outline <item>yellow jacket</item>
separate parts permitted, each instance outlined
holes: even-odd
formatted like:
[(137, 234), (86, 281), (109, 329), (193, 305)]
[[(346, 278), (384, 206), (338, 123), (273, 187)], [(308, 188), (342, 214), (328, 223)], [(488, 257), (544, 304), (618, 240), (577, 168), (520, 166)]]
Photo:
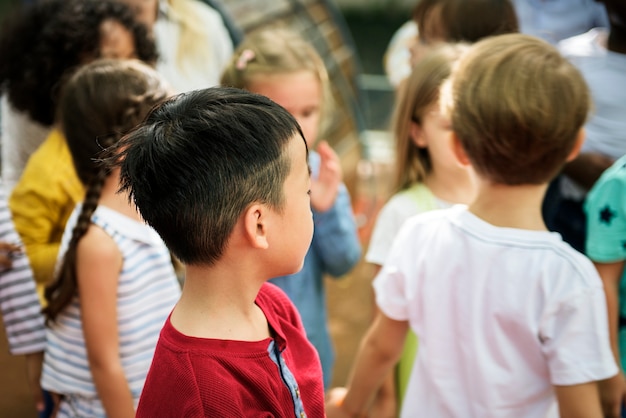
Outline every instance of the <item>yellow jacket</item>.
[(84, 199), (84, 188), (75, 171), (70, 153), (63, 134), (54, 128), (49, 135), (37, 150), (31, 155), (18, 183), (12, 191), (9, 201), (15, 227), (23, 241), (40, 293), (53, 276), (58, 252), (65, 225), (76, 204)]

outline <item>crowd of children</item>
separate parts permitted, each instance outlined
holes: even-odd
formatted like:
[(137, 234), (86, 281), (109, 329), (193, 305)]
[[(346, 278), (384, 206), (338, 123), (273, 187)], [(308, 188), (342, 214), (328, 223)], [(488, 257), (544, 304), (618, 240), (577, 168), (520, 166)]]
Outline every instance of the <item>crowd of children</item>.
[[(332, 388), (334, 357), (324, 282), (327, 277), (342, 278), (361, 260), (362, 249), (339, 157), (323, 136), (333, 107), (327, 70), (315, 46), (293, 31), (274, 28), (246, 34), (241, 41), (218, 10), (198, 0), (39, 0), (15, 13), (0, 32), (0, 91), (2, 95), (2, 167), (5, 183), (0, 191), (0, 308), (12, 355), (24, 355), (39, 417), (213, 417), (217, 416), (376, 417), (623, 417), (626, 388), (622, 358), (626, 359), (626, 202), (626, 150), (619, 139), (625, 102), (622, 79), (626, 49), (626, 8), (621, 0), (605, 0), (590, 6), (609, 26), (553, 44), (539, 38), (539, 6), (520, 0), (421, 0), (415, 7), (411, 45), (403, 56), (409, 71), (393, 75), (397, 96), (392, 129), (396, 158), (393, 195), (379, 213), (364, 259), (374, 266), (375, 316), (355, 356), (346, 387)], [(571, 195), (576, 197), (578, 207), (566, 206)], [(578, 30), (559, 26), (558, 33)]]

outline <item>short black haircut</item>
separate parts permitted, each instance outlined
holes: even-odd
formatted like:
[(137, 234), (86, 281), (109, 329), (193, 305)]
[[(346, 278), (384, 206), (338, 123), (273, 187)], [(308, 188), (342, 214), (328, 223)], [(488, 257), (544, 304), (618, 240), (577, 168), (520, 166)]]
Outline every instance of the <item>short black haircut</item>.
[(118, 22), (132, 33), (135, 43), (137, 58), (153, 65), (157, 58), (156, 46), (145, 26), (137, 22), (131, 8), (121, 2), (110, 0), (41, 0), (31, 4), (22, 6), (6, 16), (1, 24), (0, 41), (0, 92), (6, 93), (12, 106), (25, 113), (35, 121), (45, 126), (51, 126), (54, 122), (59, 89), (65, 79), (76, 67), (100, 56), (101, 24), (110, 19)]
[(280, 211), (284, 205), (283, 185), (291, 167), (286, 148), (290, 140), (297, 136), (304, 142), (301, 130), (295, 119), (283, 108), (266, 97), (235, 88), (216, 87), (180, 94), (157, 106), (137, 128), (118, 143), (119, 154), (118, 163), (121, 167), (121, 189), (129, 192), (145, 221), (158, 232), (173, 254), (186, 264), (212, 265), (220, 258), (237, 221), (247, 207), (256, 202), (266, 204)]

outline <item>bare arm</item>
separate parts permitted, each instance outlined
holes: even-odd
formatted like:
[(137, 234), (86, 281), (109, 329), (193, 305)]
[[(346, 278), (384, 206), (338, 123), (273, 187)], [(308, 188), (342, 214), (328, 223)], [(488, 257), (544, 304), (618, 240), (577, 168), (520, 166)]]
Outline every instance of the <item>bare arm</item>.
[(38, 412), (42, 412), (45, 408), (42, 389), (40, 383), (43, 361), (43, 352), (37, 352), (33, 353), (25, 354), (25, 361), (27, 378), (31, 391), (35, 405), (35, 407)]
[(113, 240), (100, 228), (92, 225), (78, 245), (77, 264), (78, 284), (84, 335), (90, 367), (97, 391), (108, 417), (114, 418), (131, 417), (135, 415), (133, 399), (122, 366), (119, 353), (119, 335), (117, 323), (117, 291), (119, 276), (122, 266), (122, 255)]
[(312, 179), (311, 192), (311, 206), (316, 210), (320, 212), (324, 212), (330, 209), (334, 204), (342, 179), (343, 174), (341, 168), (339, 157), (326, 141), (321, 141), (317, 148), (320, 158), (320, 164), (318, 178)]
[[(395, 369), (393, 368), (387, 375), (378, 391), (376, 393), (372, 406), (369, 411), (369, 417), (374, 418), (396, 417), (398, 405), (397, 406), (396, 384), (395, 385), (396, 376)], [(375, 278), (381, 270), (382, 266), (373, 263), (373, 278)], [(374, 302), (373, 306), (374, 318), (375, 318), (378, 311), (376, 304)], [(375, 295), (372, 291), (372, 300), (375, 300)]]
[(379, 312), (376, 318), (361, 343), (352, 371), (347, 390), (343, 399), (331, 395), (327, 407), (327, 418), (340, 417), (359, 417), (365, 415), (375, 393), (396, 363), (402, 351), (408, 328), (408, 322), (392, 320)]
[(600, 404), (597, 385), (594, 381), (582, 384), (569, 386), (554, 386), (559, 407), (559, 416), (562, 418), (602, 418), (603, 416)]
[(600, 397), (605, 416), (608, 417), (621, 417), (621, 409), (626, 397), (626, 383), (624, 375), (621, 371), (620, 351), (618, 341), (619, 319), (619, 287), (625, 262), (623, 261), (612, 263), (601, 263), (593, 262), (603, 282), (605, 291), (607, 306), (609, 326), (609, 331), (611, 347), (616, 362), (620, 368), (620, 372), (615, 376), (609, 379), (600, 382)]

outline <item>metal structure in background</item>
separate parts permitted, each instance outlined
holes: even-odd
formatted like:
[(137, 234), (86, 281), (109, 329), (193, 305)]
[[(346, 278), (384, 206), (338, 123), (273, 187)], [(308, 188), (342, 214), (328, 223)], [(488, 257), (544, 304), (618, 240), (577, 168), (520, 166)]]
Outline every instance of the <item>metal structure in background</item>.
[(357, 164), (361, 157), (362, 134), (365, 130), (364, 111), (365, 101), (357, 81), (360, 73), (360, 66), (353, 40), (340, 12), (332, 0), (204, 0), (208, 3), (226, 12), (244, 35), (259, 29), (269, 27), (286, 27), (299, 33), (315, 47), (325, 62), (329, 76), (334, 102), (332, 119), (322, 137), (330, 143), (341, 158), (345, 181), (349, 189), (354, 190)]

